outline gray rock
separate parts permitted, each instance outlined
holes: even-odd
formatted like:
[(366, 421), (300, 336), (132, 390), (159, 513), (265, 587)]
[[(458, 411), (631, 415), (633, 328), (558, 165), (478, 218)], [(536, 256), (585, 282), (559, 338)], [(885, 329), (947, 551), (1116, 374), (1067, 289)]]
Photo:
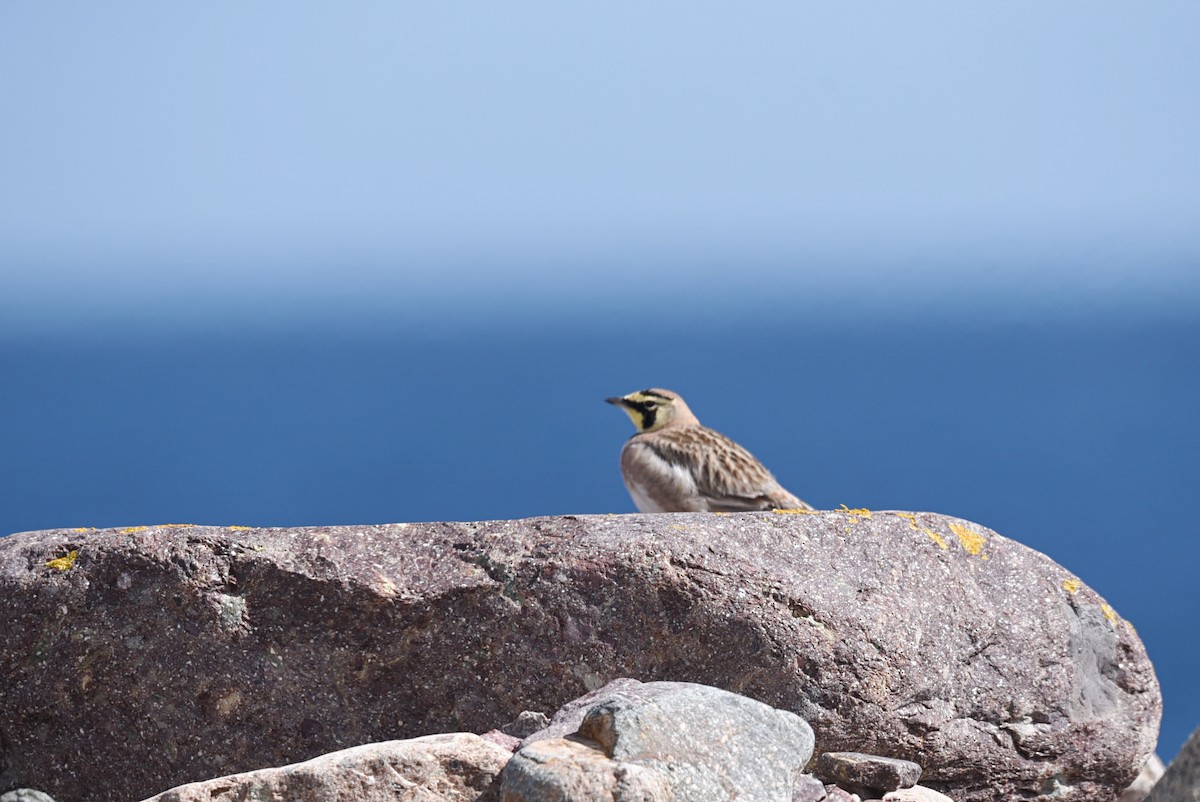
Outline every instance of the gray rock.
[(726, 799), (742, 799), (791, 801), (793, 785), (812, 755), (814, 739), (810, 726), (795, 714), (773, 708), (755, 700), (715, 688), (690, 683), (646, 683), (640, 699), (619, 691), (593, 706), (584, 717), (578, 734), (600, 744), (610, 758), (655, 769), (666, 777), (679, 802), (715, 802)]
[(504, 732), (517, 738), (522, 739), (547, 728), (550, 724), (550, 720), (543, 712), (524, 711), (519, 714), (517, 718), (499, 728)]
[[(503, 789), (506, 800), (559, 799), (608, 799), (621, 773), (639, 778), (639, 793), (648, 793), (643, 787), (650, 777), (662, 778), (652, 789), (656, 799), (665, 787), (678, 802), (714, 802), (737, 799), (792, 802), (794, 785), (813, 752), (812, 729), (796, 715), (717, 688), (688, 683), (666, 682), (641, 683), (622, 678), (565, 706), (555, 717), (551, 734), (577, 721), (578, 732), (566, 738), (532, 735), (505, 772)], [(584, 765), (573, 765), (566, 755), (575, 755)]]
[(97, 531), (57, 530), (0, 538), (0, 787), (41, 787), (63, 802), (93, 796), (140, 799), (167, 785), (302, 760), (357, 744), (450, 731), (487, 732), (527, 710), (552, 709), (619, 676), (681, 680), (724, 688), (801, 715), (813, 726), (821, 751), (858, 750), (915, 759), (925, 768), (925, 782), (966, 802), (1057, 794), (1059, 802), (1116, 798), (1153, 751), (1161, 702), (1154, 673), (1132, 628), (1092, 591), (1045, 556), (969, 522), (935, 515), (844, 511), (802, 515), (762, 513), (562, 517), (513, 521), (259, 530), (170, 526)]
[(878, 796), (897, 789), (915, 786), (922, 773), (920, 765), (911, 761), (854, 752), (825, 752), (818, 757), (812, 773), (819, 779), (831, 783), (864, 796)]
[(35, 789), (19, 788), (0, 795), (0, 802), (56, 802), (51, 796)]
[(291, 802), (326, 802), (330, 800), (352, 799), (361, 802), (499, 802), (499, 775), (511, 753), (472, 734), (455, 733), (359, 746), (326, 755), (302, 763), (232, 775), (179, 786), (155, 796), (145, 802), (236, 802), (240, 800), (287, 800)]
[(542, 739), (522, 747), (510, 760), (503, 771), (501, 788), (503, 802), (673, 802), (675, 797), (665, 777), (650, 769), (613, 760), (594, 742), (572, 736), (565, 738)]
[(1190, 736), (1180, 751), (1167, 767), (1146, 798), (1146, 802), (1200, 802), (1200, 729), (1196, 729)]

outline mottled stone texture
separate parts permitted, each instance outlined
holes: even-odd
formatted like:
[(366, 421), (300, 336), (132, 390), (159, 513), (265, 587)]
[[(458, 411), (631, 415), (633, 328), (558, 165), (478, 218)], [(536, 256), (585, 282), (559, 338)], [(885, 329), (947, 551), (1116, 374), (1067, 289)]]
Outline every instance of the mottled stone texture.
[(364, 745), (328, 754), (300, 763), (227, 776), (172, 788), (144, 802), (241, 802), (245, 800), (285, 800), (289, 802), (330, 802), (337, 799), (358, 802), (500, 802), (499, 776), (511, 753), (473, 734), (457, 733), (427, 736), (421, 738)]
[(891, 791), (914, 786), (921, 775), (922, 769), (915, 762), (853, 752), (827, 752), (819, 755), (813, 769), (813, 774), (823, 781), (836, 784), (846, 789), (864, 796), (880, 796)]
[(608, 757), (598, 744), (580, 737), (544, 739), (530, 744), (514, 754), (504, 769), (501, 788), (502, 802), (676, 802), (676, 798), (665, 777), (653, 770), (635, 764), (623, 763)]
[(972, 523), (936, 515), (844, 511), (805, 515), (761, 513), (566, 517), (509, 521), (257, 530), (171, 526), (99, 531), (55, 530), (0, 539), (0, 788), (42, 788), (61, 801), (141, 798), (181, 783), (296, 761), (358, 744), (451, 731), (486, 732), (529, 710), (549, 711), (614, 677), (698, 682), (724, 688), (800, 714), (815, 729), (818, 751), (860, 751), (914, 760), (926, 769), (923, 782), (963, 802), (1053, 796), (1061, 801), (1114, 799), (1142, 766), (1155, 744), (1161, 701), (1153, 671), (1132, 628), (1087, 587), (1046, 557)]
[[(558, 714), (548, 739), (531, 736), (506, 769), (502, 786), (505, 802), (533, 802), (544, 799), (569, 799), (575, 802), (614, 802), (644, 798), (647, 782), (642, 780), (636, 796), (618, 786), (614, 778), (625, 776), (655, 778), (653, 796), (687, 802), (719, 802), (742, 799), (760, 802), (791, 802), (796, 781), (812, 754), (814, 739), (811, 727), (796, 715), (717, 688), (678, 682), (637, 683), (623, 678), (588, 696), (585, 709), (577, 699)], [(571, 740), (591, 748), (574, 761), (560, 757), (552, 762), (543, 756), (564, 752)], [(567, 712), (573, 720), (580, 711), (578, 732), (565, 738), (553, 737)], [(584, 789), (578, 781), (581, 776), (601, 776), (607, 781), (595, 789)]]

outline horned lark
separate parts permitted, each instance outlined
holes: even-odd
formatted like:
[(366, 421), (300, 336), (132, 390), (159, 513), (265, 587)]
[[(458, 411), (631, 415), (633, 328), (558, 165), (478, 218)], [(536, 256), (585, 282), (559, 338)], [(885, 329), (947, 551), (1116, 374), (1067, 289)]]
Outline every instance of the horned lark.
[(728, 511), (813, 508), (784, 489), (767, 469), (744, 448), (725, 436), (701, 425), (679, 394), (663, 389), (649, 389), (605, 400), (625, 410), (638, 430), (626, 443), (621, 452), (621, 465), (624, 482), (640, 512)]

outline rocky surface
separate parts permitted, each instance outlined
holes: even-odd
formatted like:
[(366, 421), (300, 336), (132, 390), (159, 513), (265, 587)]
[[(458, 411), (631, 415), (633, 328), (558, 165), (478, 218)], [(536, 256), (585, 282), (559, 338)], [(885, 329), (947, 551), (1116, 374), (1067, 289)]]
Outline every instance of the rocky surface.
[(153, 797), (145, 802), (239, 802), (243, 800), (287, 800), (291, 802), (328, 802), (332, 800), (353, 800), (363, 802), (499, 802), (499, 774), (510, 757), (509, 751), (469, 733), (431, 735), (409, 740), (369, 744), (335, 752), (302, 763), (238, 774), (175, 787)]
[(645, 802), (675, 802), (675, 797), (665, 777), (659, 773), (639, 765), (612, 760), (596, 743), (575, 737), (544, 739), (526, 746), (513, 755), (505, 769), (502, 780), (502, 802)]
[(820, 755), (813, 769), (813, 774), (819, 779), (827, 783), (835, 783), (845, 789), (863, 796), (879, 796), (898, 789), (913, 787), (922, 774), (921, 766), (914, 762), (854, 752), (827, 752)]
[[(655, 795), (683, 802), (716, 802), (739, 799), (791, 801), (794, 783), (813, 753), (813, 733), (808, 724), (794, 714), (715, 688), (687, 683), (657, 682), (644, 684), (622, 679), (570, 705), (571, 717), (582, 711), (577, 731), (566, 738), (532, 736), (504, 771), (503, 791), (506, 802), (530, 802), (560, 798), (575, 800), (640, 799), (650, 787)], [(605, 776), (607, 786), (597, 795), (587, 795), (577, 786), (582, 766), (598, 768), (586, 776)], [(633, 794), (615, 781), (622, 776), (648, 777)], [(556, 728), (561, 727), (564, 716), (556, 716)], [(577, 755), (576, 761), (566, 757), (570, 752)]]
[(1050, 797), (1065, 801), (1114, 799), (1151, 755), (1161, 701), (1153, 671), (1131, 626), (1088, 587), (1044, 556), (972, 523), (936, 515), (847, 511), (799, 515), (763, 513), (569, 517), (507, 521), (267, 530), (180, 526), (48, 531), (0, 539), (0, 789), (30, 785), (63, 801), (142, 798), (179, 783), (292, 762), (359, 744), (452, 731), (487, 732), (527, 710), (549, 710), (618, 676), (698, 682), (730, 690), (801, 715), (813, 726), (820, 751), (854, 750), (914, 760), (925, 768), (923, 783), (963, 801)]
[[(1200, 729), (1196, 729), (1190, 736), (1177, 755), (1166, 768), (1152, 788), (1145, 802), (1200, 802)], [(1155, 767), (1151, 765), (1151, 773)]]

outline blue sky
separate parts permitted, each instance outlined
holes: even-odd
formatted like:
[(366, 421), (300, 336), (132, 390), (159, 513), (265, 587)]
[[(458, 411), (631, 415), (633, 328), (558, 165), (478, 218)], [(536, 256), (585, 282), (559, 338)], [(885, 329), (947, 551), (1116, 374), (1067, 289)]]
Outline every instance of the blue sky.
[(4, 192), (0, 194), (0, 246), (7, 255), (0, 302), (10, 321), (68, 309), (85, 318), (214, 300), (256, 308), (329, 299), (395, 308), (591, 294), (618, 304), (681, 285), (712, 294), (784, 289), (827, 299), (928, 304), (932, 295), (1010, 302), (1062, 296), (1044, 311), (1062, 315), (1072, 302), (1173, 309), (1199, 298), (1200, 122), (1200, 7), (1194, 3), (762, 4), (734, 9), (718, 3), (610, 4), (177, 4), (6, 4), (0, 11), (0, 57)]

